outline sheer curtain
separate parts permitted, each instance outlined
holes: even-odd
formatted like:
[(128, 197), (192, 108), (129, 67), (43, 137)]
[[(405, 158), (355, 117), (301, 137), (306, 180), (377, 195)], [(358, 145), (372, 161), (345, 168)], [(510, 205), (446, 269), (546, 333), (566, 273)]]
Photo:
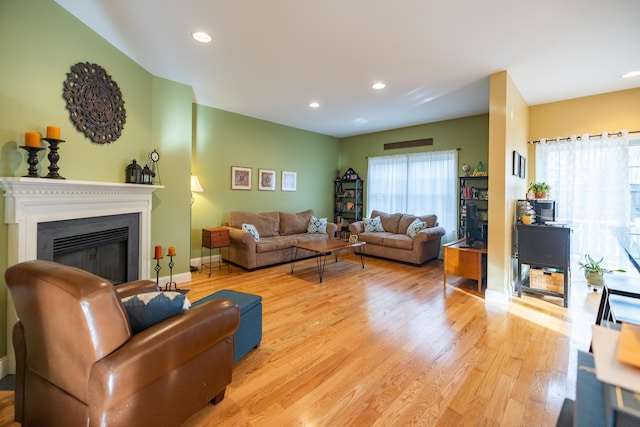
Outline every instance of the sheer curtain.
[(458, 157), (457, 150), (441, 151), (377, 157), (370, 157), (368, 161), (367, 192), (366, 206), (369, 213), (374, 209), (390, 213), (400, 212), (420, 215), (433, 213), (437, 215), (439, 224), (447, 230), (442, 242), (447, 242), (455, 239), (457, 227), (457, 172)]
[(572, 252), (579, 258), (588, 253), (595, 257), (623, 256), (622, 251), (610, 230), (610, 226), (627, 226), (630, 216), (630, 189), (629, 178), (628, 133), (624, 131), (614, 135), (603, 134), (597, 137), (587, 135), (570, 137), (569, 140), (544, 140), (536, 145), (536, 180), (547, 182), (551, 188), (550, 195), (558, 204), (558, 220), (570, 223), (573, 232), (571, 246)]

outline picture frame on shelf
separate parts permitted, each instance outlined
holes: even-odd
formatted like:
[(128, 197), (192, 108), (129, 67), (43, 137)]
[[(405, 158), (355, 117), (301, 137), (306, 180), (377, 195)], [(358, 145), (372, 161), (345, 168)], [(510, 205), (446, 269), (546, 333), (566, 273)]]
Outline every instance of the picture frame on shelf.
[(297, 191), (297, 173), (292, 171), (286, 171), (282, 170), (282, 176), (281, 191)]
[(251, 190), (252, 186), (252, 168), (232, 166), (231, 171), (231, 188), (235, 190)]
[(258, 190), (269, 191), (275, 191), (276, 187), (276, 170), (259, 169)]

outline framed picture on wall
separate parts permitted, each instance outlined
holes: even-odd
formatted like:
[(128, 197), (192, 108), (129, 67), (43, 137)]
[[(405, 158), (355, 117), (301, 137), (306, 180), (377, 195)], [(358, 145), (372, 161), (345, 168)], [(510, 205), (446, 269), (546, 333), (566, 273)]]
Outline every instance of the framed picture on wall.
[(520, 176), (520, 161), (521, 157), (519, 153), (518, 152), (514, 150), (513, 152), (512, 169), (512, 175), (518, 177)]
[(274, 170), (259, 169), (259, 183), (258, 190), (275, 191), (276, 185), (276, 171)]
[(232, 166), (231, 170), (232, 172), (231, 177), (232, 189), (243, 190), (251, 190), (252, 174), (252, 169), (244, 167), (238, 167)]
[(285, 171), (283, 169), (282, 174), (282, 188), (281, 186), (282, 191), (296, 191), (297, 183), (297, 172)]
[(526, 159), (524, 156), (520, 156), (520, 160), (519, 177), (523, 179), (526, 177)]

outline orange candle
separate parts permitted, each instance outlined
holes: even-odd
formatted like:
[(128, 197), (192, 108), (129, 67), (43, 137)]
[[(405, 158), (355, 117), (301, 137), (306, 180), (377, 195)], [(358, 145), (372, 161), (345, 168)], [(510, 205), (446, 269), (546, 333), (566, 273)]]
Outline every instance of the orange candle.
[(56, 139), (60, 139), (60, 127), (51, 126), (47, 126), (46, 134), (47, 138)]
[(156, 245), (155, 248), (155, 255), (154, 259), (161, 259), (162, 257), (162, 246), (160, 245)]
[(25, 135), (25, 145), (31, 147), (39, 147), (41, 146), (40, 135), (39, 133), (35, 132), (26, 132)]
[(171, 246), (168, 249), (168, 256), (175, 256), (176, 254), (175, 247)]

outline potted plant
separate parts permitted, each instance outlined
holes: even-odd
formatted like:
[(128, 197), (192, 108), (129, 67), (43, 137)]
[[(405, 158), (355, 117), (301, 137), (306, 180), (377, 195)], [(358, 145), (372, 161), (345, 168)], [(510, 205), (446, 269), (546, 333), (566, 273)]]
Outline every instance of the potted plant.
[(626, 272), (622, 269), (606, 269), (601, 265), (604, 259), (603, 257), (596, 261), (589, 254), (585, 254), (584, 259), (585, 257), (585, 262), (578, 262), (579, 267), (585, 271), (585, 277), (587, 281), (590, 285), (599, 286), (604, 285), (604, 274), (609, 273), (613, 273), (614, 271), (621, 272)]
[(529, 185), (528, 189), (528, 193), (533, 193), (535, 196), (535, 198), (545, 198), (547, 197), (547, 193), (550, 189), (550, 185), (545, 182), (531, 182)]

